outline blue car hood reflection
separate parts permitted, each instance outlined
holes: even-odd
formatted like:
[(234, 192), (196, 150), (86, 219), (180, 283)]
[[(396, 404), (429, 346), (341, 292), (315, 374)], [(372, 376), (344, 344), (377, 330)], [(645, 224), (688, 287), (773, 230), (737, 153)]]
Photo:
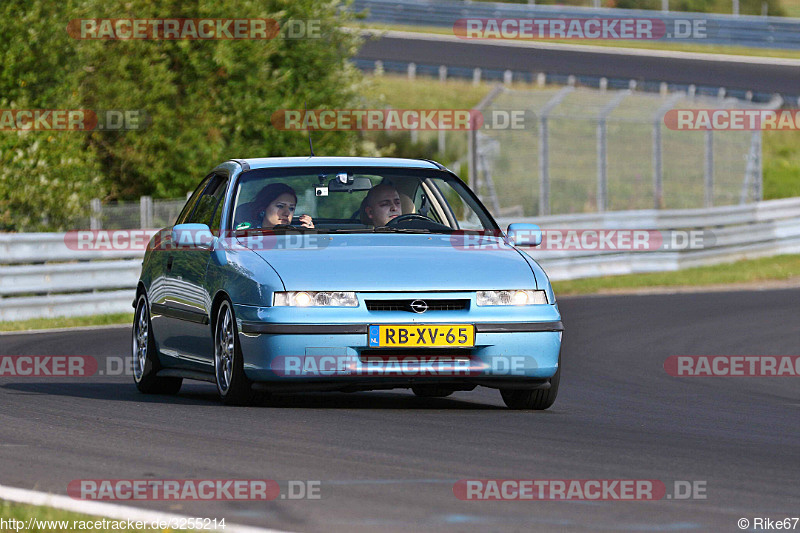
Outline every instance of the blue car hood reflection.
[(490, 239), (487, 246), (465, 248), (459, 239), (440, 234), (426, 235), (381, 234), (329, 235), (312, 235), (301, 244), (297, 236), (278, 236), (269, 249), (253, 249), (256, 253), (270, 264), (282, 279), (286, 290), (337, 290), (393, 292), (398, 291), (464, 291), (502, 289), (535, 289), (536, 282), (533, 272), (523, 257), (515, 250), (498, 239)]

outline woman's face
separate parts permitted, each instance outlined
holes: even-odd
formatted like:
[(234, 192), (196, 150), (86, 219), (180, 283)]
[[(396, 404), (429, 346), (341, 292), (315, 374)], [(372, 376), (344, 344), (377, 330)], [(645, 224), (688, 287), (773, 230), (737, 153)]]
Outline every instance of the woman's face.
[(296, 207), (296, 200), (294, 196), (288, 193), (284, 193), (271, 202), (266, 209), (263, 225), (264, 227), (282, 224), (290, 224)]

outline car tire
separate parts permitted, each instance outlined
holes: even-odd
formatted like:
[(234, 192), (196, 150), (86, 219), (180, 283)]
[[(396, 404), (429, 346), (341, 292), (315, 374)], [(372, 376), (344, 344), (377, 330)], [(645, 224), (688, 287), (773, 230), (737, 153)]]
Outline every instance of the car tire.
[(546, 389), (522, 390), (500, 390), (503, 400), (508, 408), (520, 410), (545, 410), (552, 406), (556, 399), (559, 387), (561, 370), (561, 361), (559, 355), (559, 363), (557, 371), (550, 380), (550, 387)]
[(419, 385), (411, 387), (412, 392), (419, 397), (431, 398), (438, 397), (446, 397), (451, 395), (454, 391), (448, 388), (434, 385)]
[(254, 394), (251, 382), (244, 373), (243, 364), (243, 358), (239, 342), (235, 317), (231, 303), (227, 300), (223, 300), (216, 314), (214, 333), (214, 365), (217, 388), (221, 401), (226, 405), (249, 405), (254, 400)]
[(157, 353), (155, 344), (147, 299), (145, 294), (141, 293), (138, 298), (134, 318), (132, 333), (133, 377), (138, 390), (146, 394), (160, 394), (173, 395), (178, 393), (182, 384), (182, 378), (172, 377), (158, 377), (157, 373), (162, 369)]

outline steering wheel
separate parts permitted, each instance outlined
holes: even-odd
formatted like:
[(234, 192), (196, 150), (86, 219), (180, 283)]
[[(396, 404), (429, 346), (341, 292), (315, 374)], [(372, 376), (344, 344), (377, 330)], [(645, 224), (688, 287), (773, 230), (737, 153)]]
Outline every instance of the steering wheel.
[(392, 226), (396, 225), (400, 222), (410, 220), (418, 220), (431, 221), (431, 219), (423, 215), (415, 213), (406, 214), (400, 215), (392, 219), (387, 222), (386, 226)]

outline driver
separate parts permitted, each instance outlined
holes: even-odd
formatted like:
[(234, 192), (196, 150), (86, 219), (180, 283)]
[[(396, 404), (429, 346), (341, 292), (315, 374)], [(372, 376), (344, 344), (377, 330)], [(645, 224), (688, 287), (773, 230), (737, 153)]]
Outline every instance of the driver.
[(386, 226), (389, 221), (402, 214), (402, 209), (400, 196), (398, 192), (392, 185), (384, 183), (371, 188), (362, 203), (361, 218), (362, 224), (378, 227)]

